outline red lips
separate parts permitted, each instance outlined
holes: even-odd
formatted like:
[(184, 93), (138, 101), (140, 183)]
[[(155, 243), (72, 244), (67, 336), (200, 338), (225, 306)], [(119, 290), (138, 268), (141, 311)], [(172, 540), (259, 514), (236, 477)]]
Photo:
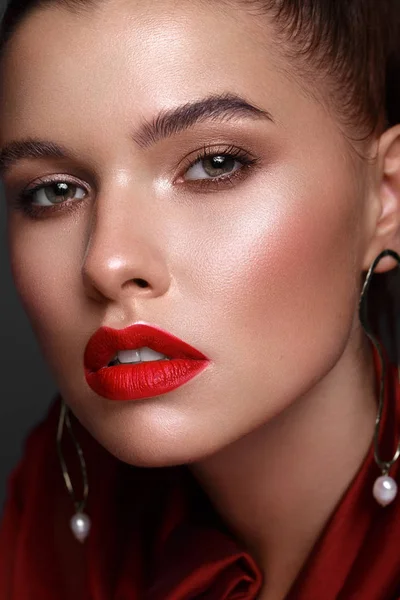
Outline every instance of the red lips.
[[(209, 359), (196, 349), (174, 336), (164, 331), (145, 324), (136, 324), (122, 330), (118, 330), (107, 327), (100, 328), (90, 339), (87, 345), (84, 356), (84, 364), (86, 380), (91, 389), (101, 396), (113, 400), (137, 400), (161, 395), (179, 387), (191, 379), (209, 364)], [(167, 356), (170, 360), (163, 360), (131, 364), (123, 364), (107, 367), (119, 350), (126, 350), (137, 349), (148, 346), (155, 351)]]

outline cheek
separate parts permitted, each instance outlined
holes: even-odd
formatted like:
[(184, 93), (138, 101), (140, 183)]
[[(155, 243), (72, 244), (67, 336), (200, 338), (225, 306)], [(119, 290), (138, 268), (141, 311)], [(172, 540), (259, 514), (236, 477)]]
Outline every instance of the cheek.
[(11, 216), (9, 222), (9, 240), (12, 272), (16, 287), (35, 334), (45, 354), (51, 354), (56, 347), (59, 352), (62, 339), (69, 339), (64, 334), (71, 330), (71, 326), (77, 327), (79, 320), (77, 311), (82, 294), (79, 279), (82, 243), (78, 238), (85, 239), (81, 226), (66, 227), (46, 221), (40, 222), (31, 222), (17, 214)]
[[(236, 373), (241, 373), (247, 383), (249, 370), (253, 373), (258, 386), (275, 393), (283, 399), (304, 389), (331, 367), (343, 351), (352, 327), (357, 299), (357, 286), (358, 210), (350, 186), (322, 191), (305, 185), (292, 185), (297, 195), (289, 191), (282, 193), (281, 188), (270, 186), (266, 195), (250, 191), (251, 211), (244, 200), (240, 209), (232, 210), (226, 220), (218, 220), (220, 226), (212, 232), (200, 265), (193, 277), (203, 278), (204, 302), (214, 322), (212, 337), (217, 361), (233, 361)], [(293, 373), (293, 389), (284, 389), (288, 381), (287, 373)]]

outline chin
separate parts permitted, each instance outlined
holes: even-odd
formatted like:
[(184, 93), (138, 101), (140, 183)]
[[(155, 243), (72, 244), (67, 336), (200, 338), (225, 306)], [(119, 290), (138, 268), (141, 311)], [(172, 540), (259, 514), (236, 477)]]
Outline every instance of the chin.
[(193, 420), (165, 409), (160, 416), (158, 408), (154, 411), (143, 403), (141, 407), (137, 406), (138, 410), (134, 410), (125, 404), (120, 407), (107, 405), (105, 413), (99, 412), (94, 415), (92, 410), (85, 411), (80, 407), (69, 404), (76, 417), (93, 438), (111, 454), (121, 461), (134, 466), (151, 468), (160, 467), (169, 467), (198, 462), (213, 454), (226, 445), (226, 440), (221, 440), (221, 430), (214, 430), (197, 419)]
[(202, 444), (192, 440), (191, 444), (185, 439), (180, 439), (180, 436), (175, 436), (174, 442), (161, 436), (153, 435), (151, 441), (144, 442), (123, 436), (117, 438), (113, 435), (109, 435), (105, 432), (95, 430), (90, 432), (101, 445), (111, 454), (121, 461), (133, 466), (149, 468), (171, 467), (199, 462), (219, 450), (211, 445)]

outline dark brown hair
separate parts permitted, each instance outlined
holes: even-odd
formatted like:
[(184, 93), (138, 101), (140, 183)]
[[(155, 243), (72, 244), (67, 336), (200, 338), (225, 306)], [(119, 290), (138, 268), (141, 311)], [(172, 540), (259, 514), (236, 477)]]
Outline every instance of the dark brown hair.
[[(400, 123), (400, 0), (232, 0), (253, 13), (265, 13), (272, 16), (283, 49), (300, 67), (303, 77), (309, 75), (320, 89), (323, 83), (333, 88), (330, 95), (346, 125), (351, 125), (361, 138), (367, 137), (380, 126), (385, 127)], [(57, 3), (68, 10), (88, 10), (102, 0), (10, 0), (0, 30), (0, 53), (16, 28), (31, 11)]]

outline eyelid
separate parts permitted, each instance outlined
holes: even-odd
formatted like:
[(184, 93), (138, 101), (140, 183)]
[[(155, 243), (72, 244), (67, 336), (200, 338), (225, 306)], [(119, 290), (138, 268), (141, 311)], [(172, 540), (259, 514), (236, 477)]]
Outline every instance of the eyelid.
[(174, 178), (174, 183), (188, 182), (182, 178), (186, 171), (193, 166), (199, 161), (211, 156), (222, 155), (230, 155), (238, 160), (247, 158), (249, 159), (249, 163), (258, 161), (254, 154), (249, 151), (248, 150), (232, 144), (214, 144), (210, 145), (205, 145), (201, 148), (190, 152), (182, 158), (178, 165), (179, 174)]
[(21, 194), (27, 193), (32, 193), (36, 191), (45, 187), (49, 187), (54, 184), (59, 182), (66, 183), (73, 185), (77, 187), (81, 187), (87, 191), (87, 186), (77, 179), (72, 176), (65, 174), (58, 174), (54, 175), (43, 176), (38, 178), (26, 186), (21, 192)]
[[(56, 213), (63, 214), (75, 210), (84, 203), (90, 193), (87, 185), (73, 176), (65, 174), (54, 174), (40, 177), (30, 183), (19, 192), (12, 202), (13, 207), (24, 212), (32, 218), (41, 218), (52, 215)], [(53, 205), (42, 205), (33, 203), (32, 198), (35, 193), (58, 182), (62, 182), (85, 190), (85, 198), (69, 199)]]

